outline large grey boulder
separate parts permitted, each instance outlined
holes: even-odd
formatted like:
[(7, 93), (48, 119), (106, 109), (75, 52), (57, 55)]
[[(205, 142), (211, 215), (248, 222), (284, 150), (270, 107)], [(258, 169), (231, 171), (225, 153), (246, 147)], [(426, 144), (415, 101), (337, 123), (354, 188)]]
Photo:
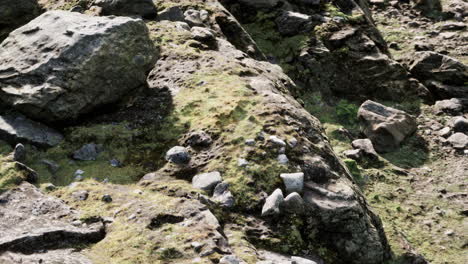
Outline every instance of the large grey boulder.
[(155, 18), (157, 15), (157, 11), (155, 6), (152, 0), (97, 0), (93, 3), (101, 8), (101, 15), (106, 15), (129, 16), (140, 16), (144, 18)]
[(2, 0), (0, 3), (0, 42), (12, 31), (17, 28), (25, 24), (40, 14), (41, 10), (40, 6), (38, 4), (37, 0)]
[(375, 148), (379, 152), (388, 152), (397, 149), (402, 141), (408, 136), (415, 132), (417, 127), (415, 119), (405, 112), (368, 100), (360, 106), (358, 113), (358, 117), (361, 124), (361, 128), (363, 132), (372, 142)]
[(4, 104), (15, 108), (32, 118), (49, 122), (54, 122), (74, 119), (83, 114), (88, 113), (101, 106), (115, 102), (125, 95), (146, 83), (146, 74), (154, 65), (156, 57), (155, 48), (148, 35), (148, 30), (142, 20), (125, 17), (95, 17), (62, 11), (50, 11), (11, 33), (7, 39), (0, 45), (0, 101)]
[(25, 143), (32, 144), (43, 147), (52, 147), (57, 145), (63, 140), (63, 136), (58, 132), (53, 129), (48, 127), (44, 125), (31, 120), (21, 115), (7, 114), (9, 115), (0, 115), (0, 139), (8, 142), (13, 145), (19, 143)]

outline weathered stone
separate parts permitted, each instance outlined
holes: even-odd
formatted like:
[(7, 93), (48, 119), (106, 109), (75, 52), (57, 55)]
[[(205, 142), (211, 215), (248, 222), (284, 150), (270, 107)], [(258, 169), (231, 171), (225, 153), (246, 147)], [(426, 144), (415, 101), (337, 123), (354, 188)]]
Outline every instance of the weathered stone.
[(295, 256), (291, 257), (291, 259), (292, 263), (290, 264), (317, 264), (317, 262), (304, 258)]
[(461, 100), (457, 98), (451, 98), (453, 99), (437, 101), (434, 106), (437, 111), (442, 112), (446, 112), (452, 114), (457, 114), (462, 112), (464, 107), (463, 104), (462, 100)]
[(41, 124), (28, 119), (21, 115), (4, 115), (0, 117), (0, 139), (8, 142), (11, 144), (16, 144), (20, 142), (32, 144), (44, 147), (52, 147), (58, 145), (63, 139), (62, 135), (53, 129)]
[(284, 183), (286, 191), (286, 193), (290, 193), (295, 192), (301, 193), (303, 189), (304, 185), (304, 173), (300, 172), (301, 173), (281, 174), (280, 176), (282, 179)]
[(239, 159), (238, 160), (238, 166), (243, 168), (248, 166), (250, 163), (245, 159), (241, 158)]
[(192, 27), (198, 26), (199, 27), (203, 27), (205, 22), (207, 18), (206, 15), (207, 15), (207, 11), (206, 10), (202, 10), (188, 9), (188, 10), (184, 12), (184, 20)]
[(220, 259), (219, 264), (239, 264), (241, 263), (239, 259), (236, 256), (232, 255), (226, 255), (228, 256), (224, 256)]
[(81, 191), (76, 191), (71, 194), (74, 199), (79, 201), (83, 201), (87, 200), (89, 196), (89, 192), (84, 190), (79, 190)]
[(193, 177), (192, 182), (192, 186), (195, 188), (200, 189), (206, 191), (212, 191), (215, 186), (222, 182), (222, 178), (220, 173), (216, 171), (212, 172), (200, 174), (199, 174)]
[(103, 195), (101, 199), (103, 202), (108, 203), (112, 202), (113, 199), (112, 199), (111, 195), (107, 194)]
[(210, 135), (207, 133), (203, 131), (197, 131), (190, 133), (187, 138), (186, 142), (189, 146), (196, 147), (207, 147), (211, 145), (213, 141)]
[(380, 104), (369, 100), (368, 100), (360, 106), (358, 113), (358, 117), (362, 125), (361, 127), (363, 132), (372, 142), (375, 148), (379, 152), (388, 152), (397, 149), (402, 141), (408, 136), (415, 132), (416, 128), (417, 128), (415, 119), (406, 113), (402, 111), (389, 107)]
[(96, 0), (92, 3), (102, 8), (101, 14), (106, 16), (110, 15), (123, 16), (141, 16), (148, 19), (155, 18), (157, 14), (156, 8), (152, 0)]
[(459, 132), (463, 133), (468, 134), (468, 119), (465, 118), (461, 116), (454, 118), (453, 123), (453, 128), (454, 132)]
[(215, 41), (215, 37), (212, 31), (206, 28), (202, 27), (193, 27), (192, 26), (191, 31), (192, 38), (198, 41), (208, 43)]
[(217, 184), (213, 192), (213, 200), (221, 204), (222, 207), (229, 208), (233, 207), (235, 202), (234, 196), (232, 194), (229, 190), (229, 184), (225, 182), (220, 182), (222, 183)]
[(185, 21), (184, 13), (180, 7), (178, 6), (173, 6), (165, 9), (158, 13), (158, 17), (156, 18), (160, 21), (162, 21), (166, 20), (176, 22), (176, 21), (183, 22)]
[(176, 146), (172, 148), (167, 152), (165, 157), (167, 161), (177, 164), (186, 164), (190, 162), (191, 156), (187, 150), (187, 149), (181, 146)]
[(273, 146), (280, 147), (285, 147), (286, 145), (285, 141), (281, 139), (276, 136), (271, 136), (269, 137), (269, 141)]
[(280, 213), (280, 207), (284, 200), (284, 197), (282, 192), (281, 189), (277, 189), (268, 197), (267, 197), (262, 209), (262, 216), (279, 215)]
[(295, 214), (300, 214), (304, 213), (304, 202), (301, 196), (297, 192), (293, 192), (286, 197), (281, 205), (281, 209), (285, 212)]
[(464, 149), (468, 147), (468, 136), (463, 133), (456, 133), (454, 134), (448, 138), (448, 140), (454, 149)]
[(60, 166), (55, 162), (51, 160), (47, 160), (46, 159), (39, 161), (46, 166), (48, 170), (51, 174), (55, 174), (60, 168)]
[(348, 158), (351, 159), (358, 161), (362, 159), (364, 154), (364, 152), (360, 149), (354, 149), (352, 150), (347, 150), (342, 153)]
[(312, 29), (312, 22), (310, 16), (304, 14), (288, 11), (284, 11), (276, 20), (276, 24), (280, 33), (285, 36), (292, 36), (298, 34), (302, 32), (309, 31)]
[(446, 127), (438, 131), (439, 136), (446, 138), (451, 135), (451, 129), (448, 127)]
[(15, 147), (13, 154), (13, 159), (14, 161), (23, 162), (26, 158), (26, 149), (24, 145), (22, 144), (17, 144)]
[(363, 154), (372, 159), (378, 159), (378, 155), (375, 150), (371, 140), (367, 139), (356, 139), (358, 140), (354, 140), (352, 143), (353, 148), (362, 150), (363, 152)]
[(429, 51), (415, 52), (415, 58), (410, 67), (410, 72), (420, 80), (432, 80), (440, 82), (444, 84), (453, 85), (459, 85), (463, 86), (468, 80), (468, 67), (459, 61), (448, 56), (434, 52)]
[(73, 153), (73, 159), (83, 161), (92, 161), (96, 160), (100, 151), (98, 146), (96, 144), (92, 143), (88, 144), (86, 144), (79, 149)]
[(50, 11), (40, 16), (24, 26), (14, 31), (0, 46), (0, 99), (4, 104), (15, 108), (32, 118), (49, 122), (70, 121), (101, 106), (115, 102), (130, 92), (146, 84), (146, 74), (154, 65), (157, 54), (153, 42), (149, 39), (148, 30), (142, 20), (126, 17), (96, 17), (62, 11)]
[(277, 159), (280, 164), (288, 164), (289, 162), (289, 161), (288, 157), (284, 154), (279, 154), (281, 155), (278, 155)]

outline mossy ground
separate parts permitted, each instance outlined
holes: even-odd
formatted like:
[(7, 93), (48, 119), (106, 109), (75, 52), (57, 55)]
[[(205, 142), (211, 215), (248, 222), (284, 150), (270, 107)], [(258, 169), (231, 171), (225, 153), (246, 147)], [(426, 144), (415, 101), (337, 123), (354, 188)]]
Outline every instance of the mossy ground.
[[(84, 222), (93, 221), (97, 218), (109, 218), (114, 220), (108, 227), (106, 237), (101, 241), (84, 249), (83, 253), (91, 258), (94, 263), (126, 263), (130, 264), (145, 263), (191, 263), (196, 254), (190, 246), (191, 241), (197, 241), (207, 234), (202, 230), (192, 230), (193, 227), (167, 223), (156, 229), (147, 229), (151, 218), (159, 214), (178, 214), (184, 205), (180, 198), (167, 196), (160, 192), (155, 192), (136, 185), (125, 185), (104, 184), (89, 179), (72, 187), (63, 187), (49, 193), (64, 200), (72, 207), (80, 209), (80, 219)], [(72, 197), (72, 193), (78, 190), (87, 190), (90, 196), (84, 201), (77, 201)], [(100, 200), (104, 194), (110, 194), (113, 200), (110, 204)], [(190, 185), (181, 181), (174, 180), (173, 184), (184, 185), (184, 189), (190, 189)], [(204, 259), (197, 263), (207, 263), (208, 259)]]
[[(394, 258), (390, 263), (402, 263), (404, 253), (413, 250), (422, 255), (432, 263), (464, 263), (463, 249), (467, 231), (463, 229), (465, 219), (460, 213), (460, 203), (454, 203), (440, 195), (435, 189), (445, 189), (455, 193), (463, 191), (461, 185), (455, 181), (444, 184), (447, 173), (452, 173), (449, 167), (464, 161), (449, 160), (444, 161), (440, 159), (437, 149), (429, 148), (428, 144), (422, 136), (417, 133), (406, 140), (398, 150), (380, 155), (379, 162), (355, 162), (347, 159), (343, 155), (344, 151), (352, 148), (350, 139), (343, 135), (342, 128), (347, 129), (350, 133), (358, 138), (365, 138), (360, 133), (357, 119), (355, 114), (358, 104), (346, 101), (341, 101), (333, 105), (322, 104), (319, 95), (310, 95), (303, 98), (307, 109), (321, 120), (325, 128), (326, 133), (335, 151), (345, 162), (365, 194), (370, 204), (382, 220), (394, 254)], [(395, 104), (390, 102), (381, 102), (387, 105), (404, 110), (416, 115), (421, 114), (426, 117), (433, 118), (428, 111), (429, 107), (416, 102)], [(443, 233), (453, 229), (455, 235), (449, 236)], [(348, 113), (348, 109), (350, 114), (340, 115), (338, 113)], [(413, 248), (407, 248), (408, 243)]]

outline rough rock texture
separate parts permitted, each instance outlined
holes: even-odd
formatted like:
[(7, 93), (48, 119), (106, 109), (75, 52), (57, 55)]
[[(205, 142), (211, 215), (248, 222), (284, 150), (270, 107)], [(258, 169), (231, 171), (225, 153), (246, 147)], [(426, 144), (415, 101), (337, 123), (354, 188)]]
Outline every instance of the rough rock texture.
[[(303, 1), (290, 1), (270, 12), (273, 21), (283, 21), (280, 30), (268, 26), (271, 22), (267, 20), (260, 14), (251, 11), (250, 7), (244, 7), (234, 3), (228, 4), (235, 15), (244, 19), (248, 29), (254, 34), (255, 39), (271, 61), (281, 64), (299, 85), (298, 90), (294, 92), (300, 95), (305, 92), (321, 92), (325, 99), (335, 96), (361, 100), (371, 98), (378, 98), (387, 100), (398, 99), (403, 96), (431, 98), (427, 88), (416, 80), (412, 79), (404, 66), (392, 59), (385, 42), (375, 25), (366, 1), (345, 0), (335, 2), (330, 5), (337, 9), (325, 10), (331, 13), (317, 12), (317, 7), (313, 8)], [(308, 23), (304, 17), (301, 23), (308, 26), (302, 27), (300, 22), (287, 27), (285, 12), (299, 12), (306, 16), (311, 16)], [(274, 34), (279, 34), (282, 30), (292, 38), (279, 38)]]
[(105, 15), (130, 16), (141, 16), (148, 19), (155, 18), (157, 14), (156, 8), (152, 0), (97, 0), (92, 3), (102, 8), (101, 15)]
[[(180, 22), (162, 21), (150, 29), (151, 34), (160, 34), (164, 37), (173, 37), (171, 44), (162, 42), (161, 58), (147, 79), (151, 89), (169, 88), (173, 96), (176, 116), (180, 118), (182, 123), (190, 123), (189, 131), (205, 130), (209, 127), (213, 142), (210, 147), (194, 151), (188, 168), (168, 164), (151, 175), (145, 176), (145, 180), (150, 182), (162, 177), (185, 177), (196, 174), (200, 171), (221, 171), (224, 180), (230, 184), (230, 190), (236, 199), (236, 208), (243, 211), (253, 211), (259, 213), (265, 197), (258, 195), (263, 192), (270, 194), (277, 188), (282, 188), (280, 174), (296, 171), (298, 165), (304, 173), (304, 181), (310, 185), (304, 187), (304, 206), (313, 206), (312, 214), (300, 217), (307, 223), (315, 223), (313, 227), (306, 224), (303, 228), (314, 228), (327, 246), (339, 255), (345, 263), (380, 263), (388, 257), (388, 247), (380, 221), (367, 206), (357, 186), (352, 184), (350, 175), (334, 153), (324, 135), (319, 121), (310, 115), (287, 91), (298, 89), (279, 67), (267, 62), (256, 60), (256, 56), (234, 41), (225, 21), (235, 21), (227, 11), (214, 1), (210, 1), (213, 12), (205, 23), (215, 32), (217, 48), (198, 52), (184, 45), (192, 39), (191, 31), (179, 26)], [(283, 150), (288, 157), (294, 157), (284, 169), (278, 168), (274, 174), (263, 168), (277, 166), (277, 157)], [(237, 165), (239, 158), (244, 158), (251, 163), (245, 171)], [(293, 138), (298, 139), (300, 147), (292, 147), (286, 144)], [(268, 139), (272, 136), (282, 140), (282, 144), (274, 144)], [(255, 145), (251, 146), (242, 143), (248, 139), (255, 139)], [(305, 244), (314, 244), (303, 233)], [(342, 189), (347, 190), (347, 196), (342, 198)]]
[(0, 4), (0, 42), (2, 42), (4, 38), (6, 38), (9, 33), (15, 29), (25, 24), (40, 14), (41, 10), (36, 0), (2, 0)]
[(222, 178), (220, 173), (216, 171), (215, 172), (205, 173), (194, 176), (192, 180), (192, 184), (194, 188), (201, 189), (207, 191), (212, 191), (216, 186), (217, 185), (222, 182)]
[(33, 121), (21, 115), (13, 114), (9, 114), (5, 115), (0, 115), (0, 139), (8, 142), (13, 145), (20, 143), (25, 143), (32, 144), (44, 147), (52, 147), (58, 145), (62, 141), (63, 137), (60, 133), (55, 130), (44, 125)]
[(388, 152), (396, 149), (405, 138), (415, 132), (416, 128), (416, 122), (414, 118), (402, 111), (368, 100), (360, 106), (358, 113), (358, 117), (362, 125), (362, 131), (372, 142), (375, 148), (379, 152)]
[(415, 57), (410, 66), (410, 70), (413, 75), (420, 80), (425, 83), (428, 88), (439, 98), (444, 99), (449, 99), (454, 97), (463, 98), (468, 98), (468, 89), (466, 89), (466, 84), (468, 81), (468, 67), (461, 62), (448, 56), (434, 52), (428, 51), (416, 52)]
[(0, 46), (0, 99), (3, 103), (15, 108), (33, 118), (50, 122), (68, 121), (106, 104), (113, 103), (129, 92), (145, 84), (146, 72), (152, 67), (157, 56), (154, 48), (148, 37), (147, 29), (141, 20), (121, 17), (111, 18), (89, 16), (61, 11), (50, 11), (33, 20), (28, 24), (14, 31)]
[(284, 200), (284, 197), (282, 192), (281, 189), (276, 189), (271, 195), (266, 198), (265, 203), (263, 206), (262, 211), (262, 216), (266, 217), (274, 215), (279, 215), (281, 211), (280, 212), (280, 207)]
[[(0, 260), (9, 263), (18, 263), (19, 259), (24, 259), (25, 263), (30, 263), (32, 258), (36, 259), (47, 258), (49, 262), (54, 259), (60, 259), (66, 263), (91, 263), (85, 257), (77, 253), (65, 255), (66, 250), (51, 251), (45, 255), (43, 252), (49, 249), (55, 249), (60, 248), (64, 249), (77, 247), (89, 243), (95, 243), (104, 238), (105, 234), (103, 224), (99, 222), (83, 227), (75, 227), (66, 221), (77, 217), (76, 212), (59, 199), (46, 196), (29, 183), (23, 183), (17, 188), (8, 191), (0, 195), (0, 214), (2, 218), (0, 225), (0, 232), (2, 235), (0, 239)], [(28, 254), (29, 256), (21, 255)]]

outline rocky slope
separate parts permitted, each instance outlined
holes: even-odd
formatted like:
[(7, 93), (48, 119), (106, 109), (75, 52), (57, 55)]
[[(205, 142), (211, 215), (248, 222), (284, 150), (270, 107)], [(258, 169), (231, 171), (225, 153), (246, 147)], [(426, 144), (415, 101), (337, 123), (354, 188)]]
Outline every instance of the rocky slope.
[[(387, 4), (369, 3), (362, 1), (250, 1), (120, 0), (116, 1), (28, 0), (23, 5), (38, 7), (27, 11), (20, 5), (11, 13), (27, 12), (23, 21), (9, 19), (1, 34), (10, 33), (0, 45), (0, 135), (1, 143), (0, 186), (0, 214), (4, 220), (0, 226), (0, 261), (7, 263), (149, 263), (426, 263), (462, 263), (466, 238), (462, 224), (466, 216), (466, 150), (468, 146), (467, 93), (468, 70), (460, 53), (461, 62), (438, 53), (420, 53), (413, 62), (400, 59), (387, 45), (387, 36), (378, 17), (391, 12)], [(425, 240), (448, 250), (436, 255), (438, 248), (428, 247)], [(464, 14), (454, 11), (453, 17), (464, 23)], [(442, 179), (444, 168), (454, 168)], [(445, 14), (424, 11), (421, 15)], [(444, 99), (431, 106), (422, 104)]]

